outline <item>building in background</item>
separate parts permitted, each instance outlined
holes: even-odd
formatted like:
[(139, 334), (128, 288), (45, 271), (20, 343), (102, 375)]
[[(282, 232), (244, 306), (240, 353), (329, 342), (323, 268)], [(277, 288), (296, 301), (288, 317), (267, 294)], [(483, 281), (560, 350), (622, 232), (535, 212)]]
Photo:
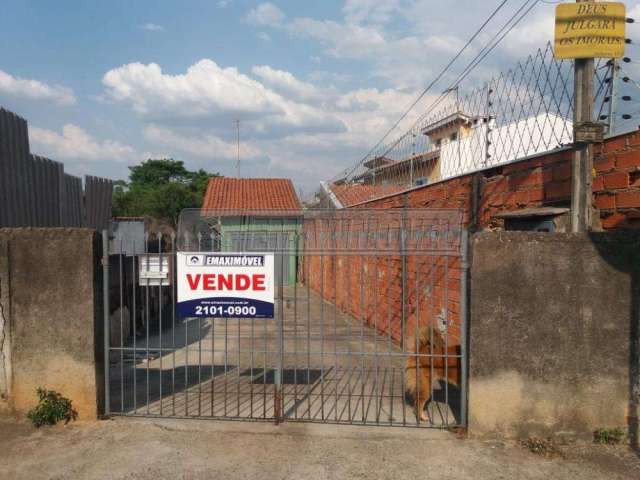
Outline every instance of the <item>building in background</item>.
[[(255, 252), (281, 252), (276, 258), (276, 280), (284, 285), (290, 285), (296, 281), (298, 237), (301, 231), (302, 215), (302, 207), (291, 180), (274, 178), (230, 178), (216, 177), (209, 180), (202, 207), (199, 211), (193, 211), (199, 216), (192, 247), (201, 250), (206, 246), (218, 251)], [(184, 231), (186, 226), (184, 223), (179, 227)]]

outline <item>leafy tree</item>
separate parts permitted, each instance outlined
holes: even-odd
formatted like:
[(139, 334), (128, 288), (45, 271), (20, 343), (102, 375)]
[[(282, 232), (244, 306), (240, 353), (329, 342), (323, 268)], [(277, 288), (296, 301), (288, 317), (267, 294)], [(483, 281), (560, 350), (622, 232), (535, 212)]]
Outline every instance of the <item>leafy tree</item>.
[(150, 216), (171, 222), (175, 227), (181, 210), (187, 208), (199, 208), (202, 204), (204, 195), (209, 179), (219, 175), (210, 173), (202, 169), (195, 171), (190, 171), (185, 168), (183, 162), (171, 159), (150, 159), (136, 166), (130, 167), (129, 182), (117, 181), (114, 186), (113, 207), (113, 216)]

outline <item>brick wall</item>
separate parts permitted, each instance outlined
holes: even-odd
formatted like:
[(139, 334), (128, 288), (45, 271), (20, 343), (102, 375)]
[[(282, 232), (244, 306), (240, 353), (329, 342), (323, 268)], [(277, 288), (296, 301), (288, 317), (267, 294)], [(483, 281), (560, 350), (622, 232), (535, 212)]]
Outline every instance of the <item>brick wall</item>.
[[(462, 220), (459, 215), (424, 212), (414, 215), (409, 210), (404, 221), (397, 210), (387, 215), (383, 212), (374, 217), (365, 212), (349, 211), (357, 216), (346, 220), (304, 220), (305, 249), (299, 279), (327, 300), (323, 317), (330, 331), (334, 306), (378, 332), (381, 352), (388, 349), (387, 340), (397, 348), (405, 342), (404, 351), (411, 351), (410, 340), (420, 326), (440, 327), (442, 320), (446, 320), (450, 354), (459, 354), (460, 336), (460, 257), (446, 253), (459, 250), (459, 236), (444, 234), (458, 232)], [(457, 358), (449, 358), (449, 378), (456, 382), (459, 374)], [(436, 240), (418, 236), (428, 230), (437, 233)], [(360, 334), (359, 324), (354, 323), (353, 339)], [(425, 246), (425, 252), (416, 253), (418, 242)], [(399, 233), (404, 230), (406, 235), (403, 244)]]
[[(445, 181), (358, 205), (356, 208), (399, 208), (406, 204), (410, 208), (459, 208), (464, 211), (467, 224), (472, 218), (471, 213), (474, 175), (477, 183), (478, 225), (481, 229), (500, 226), (502, 222), (494, 216), (499, 213), (521, 209), (546, 206), (569, 207), (571, 191), (571, 161), (573, 154), (571, 148), (549, 154)], [(594, 147), (594, 177), (593, 181), (594, 205), (598, 209), (602, 228), (606, 230), (617, 229), (640, 229), (640, 130), (629, 133), (614, 137)]]
[[(566, 207), (570, 206), (572, 149), (565, 149), (548, 154), (444, 181), (357, 205), (351, 209), (399, 209), (404, 207), (416, 209), (461, 209), (465, 226), (474, 221), (473, 208), (475, 195), (477, 226), (482, 229), (501, 226), (501, 220), (495, 217), (501, 212), (545, 206)], [(328, 301), (391, 338), (399, 345), (402, 337), (402, 259), (401, 255), (382, 257), (325, 256), (307, 256), (303, 266), (303, 276), (313, 289), (322, 293)], [(636, 131), (607, 140), (595, 148), (593, 191), (603, 229), (619, 229), (640, 228), (640, 131)], [(459, 345), (460, 258), (453, 256), (408, 255), (405, 265), (408, 279), (404, 295), (405, 313), (405, 333), (415, 331), (415, 324), (437, 324), (444, 310), (448, 322), (450, 343), (455, 346)], [(368, 231), (369, 225), (362, 224), (349, 227), (356, 232)], [(306, 225), (305, 230), (318, 228)]]

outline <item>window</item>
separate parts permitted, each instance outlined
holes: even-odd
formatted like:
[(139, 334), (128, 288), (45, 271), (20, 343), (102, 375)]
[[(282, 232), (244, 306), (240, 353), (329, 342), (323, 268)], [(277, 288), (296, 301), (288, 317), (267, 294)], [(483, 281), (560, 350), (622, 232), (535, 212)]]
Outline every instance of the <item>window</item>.
[(450, 138), (450, 142), (454, 142), (457, 141), (457, 136), (458, 136), (457, 132), (454, 132), (454, 133), (450, 135), (449, 140)]

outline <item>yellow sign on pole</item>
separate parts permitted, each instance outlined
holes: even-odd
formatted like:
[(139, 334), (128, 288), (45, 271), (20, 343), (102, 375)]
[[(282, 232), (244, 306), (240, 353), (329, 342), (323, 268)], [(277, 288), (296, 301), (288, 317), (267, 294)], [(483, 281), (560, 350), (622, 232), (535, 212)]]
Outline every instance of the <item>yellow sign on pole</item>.
[(555, 37), (554, 56), (559, 59), (602, 58), (619, 58), (624, 55), (625, 45), (626, 10), (625, 3), (613, 2), (583, 2), (579, 3), (567, 3), (559, 4), (556, 9)]

